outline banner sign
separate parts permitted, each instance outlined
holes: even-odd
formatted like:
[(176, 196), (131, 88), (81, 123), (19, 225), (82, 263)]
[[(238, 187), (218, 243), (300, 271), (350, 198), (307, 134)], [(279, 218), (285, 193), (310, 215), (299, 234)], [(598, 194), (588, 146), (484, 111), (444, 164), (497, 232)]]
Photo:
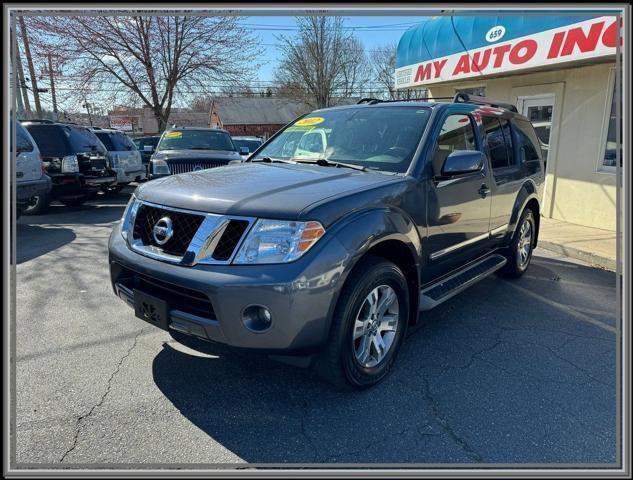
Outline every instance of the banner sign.
[(132, 119), (128, 117), (122, 117), (110, 116), (110, 128), (116, 129), (124, 131), (133, 131)]
[(614, 55), (616, 51), (616, 19), (611, 16), (603, 16), (577, 23), (503, 41), (507, 28), (501, 24), (489, 29), (485, 34), (486, 46), (457, 53), (398, 68), (395, 71), (396, 88), (401, 89), (469, 78), (494, 75), (506, 72), (525, 70), (533, 68)]

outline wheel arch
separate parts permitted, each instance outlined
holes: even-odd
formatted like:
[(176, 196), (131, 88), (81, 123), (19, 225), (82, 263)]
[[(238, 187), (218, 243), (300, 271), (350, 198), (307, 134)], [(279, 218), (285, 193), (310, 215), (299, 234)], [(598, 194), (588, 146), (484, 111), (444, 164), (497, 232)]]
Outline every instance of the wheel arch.
[(512, 239), (516, 230), (520, 218), (526, 208), (530, 208), (534, 212), (535, 229), (535, 233), (533, 242), (533, 246), (536, 247), (540, 228), (540, 219), (541, 205), (538, 196), (538, 191), (536, 186), (532, 180), (527, 180), (521, 187), (517, 195), (509, 224), (509, 231), (512, 234), (507, 238)]
[(348, 218), (342, 222), (337, 222), (340, 226), (336, 230), (335, 235), (350, 254), (333, 296), (328, 313), (328, 333), (331, 327), (333, 315), (341, 293), (350, 275), (363, 259), (369, 256), (378, 256), (393, 262), (402, 270), (406, 278), (409, 289), (409, 305), (410, 309), (409, 324), (415, 323), (417, 319), (417, 312), (419, 297), (421, 242), (415, 222), (403, 211), (393, 208), (382, 208), (362, 212), (354, 214), (354, 218)]

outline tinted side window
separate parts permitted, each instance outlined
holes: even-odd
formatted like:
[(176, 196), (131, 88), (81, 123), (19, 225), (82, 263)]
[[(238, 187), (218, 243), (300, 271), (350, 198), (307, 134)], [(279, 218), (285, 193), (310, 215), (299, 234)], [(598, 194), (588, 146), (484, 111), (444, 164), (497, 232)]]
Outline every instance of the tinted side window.
[(112, 142), (109, 134), (105, 132), (95, 132), (95, 134), (103, 144), (109, 152), (110, 151), (115, 151), (116, 149), (114, 146), (113, 142)]
[(439, 173), (448, 155), (454, 151), (461, 150), (477, 150), (474, 131), (469, 115), (454, 114), (447, 117), (444, 122), (437, 141), (437, 146), (433, 158), (433, 166), (434, 172)]
[(80, 153), (92, 151), (104, 151), (105, 147), (94, 133), (87, 129), (82, 127), (77, 127), (63, 126), (68, 136), (74, 153)]
[(505, 119), (500, 119), (501, 124), (505, 143), (508, 157), (508, 165), (511, 166), (515, 165), (514, 150), (513, 142), (511, 133), (511, 129), (509, 121)]
[(16, 139), (17, 153), (28, 152), (32, 152), (34, 148), (24, 129), (21, 125), (18, 125), (16, 129)]
[(122, 133), (116, 133), (112, 135), (114, 144), (118, 151), (126, 151), (137, 150), (136, 146), (128, 136)]
[(542, 156), (539, 140), (532, 125), (528, 122), (524, 120), (515, 120), (514, 123), (518, 141), (519, 152), (521, 152), (521, 160), (527, 162), (538, 161)]
[(504, 168), (509, 165), (509, 161), (503, 133), (502, 126), (498, 118), (494, 117), (482, 117), (482, 121), (484, 130), (484, 147), (489, 156), (492, 169)]

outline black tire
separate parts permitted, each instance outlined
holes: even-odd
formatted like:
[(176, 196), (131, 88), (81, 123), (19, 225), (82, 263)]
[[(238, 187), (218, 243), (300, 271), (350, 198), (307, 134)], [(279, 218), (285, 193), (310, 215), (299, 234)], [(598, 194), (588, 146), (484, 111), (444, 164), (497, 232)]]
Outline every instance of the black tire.
[(46, 194), (42, 195), (33, 197), (32, 203), (25, 208), (22, 213), (26, 215), (40, 215), (45, 213), (49, 209), (50, 203), (50, 196)]
[[(333, 318), (328, 342), (313, 364), (315, 371), (323, 378), (336, 386), (361, 389), (373, 386), (385, 378), (390, 371), (404, 338), (409, 318), (409, 297), (407, 281), (403, 273), (395, 264), (380, 257), (368, 256), (356, 267), (346, 282), (338, 300)], [(364, 366), (356, 356), (356, 340), (365, 341), (365, 336), (355, 340), (353, 338), (357, 314), (361, 315), (367, 297), (374, 289), (389, 286), (395, 294), (398, 302), (397, 326), (390, 345), (381, 361), (374, 366)]]
[(80, 197), (72, 198), (60, 198), (62, 199), (58, 200), (66, 206), (71, 207), (76, 207), (81, 205), (88, 199), (84, 196)]
[[(526, 272), (530, 264), (533, 252), (536, 232), (536, 224), (534, 214), (531, 209), (527, 208), (523, 212), (516, 227), (515, 232), (508, 248), (504, 255), (508, 262), (497, 272), (499, 276), (506, 278), (518, 278)], [(529, 242), (523, 241), (522, 243), (523, 228), (528, 228), (530, 233)], [(521, 255), (522, 244), (528, 246), (527, 258)], [(528, 227), (524, 227), (524, 225), (529, 225)]]

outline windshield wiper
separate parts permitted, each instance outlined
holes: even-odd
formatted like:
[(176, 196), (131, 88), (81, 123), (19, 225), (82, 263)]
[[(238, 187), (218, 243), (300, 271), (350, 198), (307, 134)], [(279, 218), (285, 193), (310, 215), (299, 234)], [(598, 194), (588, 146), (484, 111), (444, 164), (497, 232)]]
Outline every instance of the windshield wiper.
[(298, 163), (296, 161), (277, 158), (265, 157), (249, 160), (251, 162), (257, 162), (274, 163), (278, 162), (281, 163), (294, 164)]
[(345, 163), (336, 161), (331, 161), (324, 158), (320, 158), (315, 160), (300, 159), (294, 158), (294, 160), (298, 163), (312, 164), (316, 164), (320, 166), (333, 166), (338, 168), (343, 167), (361, 171), (367, 171), (367, 167), (358, 165)]

